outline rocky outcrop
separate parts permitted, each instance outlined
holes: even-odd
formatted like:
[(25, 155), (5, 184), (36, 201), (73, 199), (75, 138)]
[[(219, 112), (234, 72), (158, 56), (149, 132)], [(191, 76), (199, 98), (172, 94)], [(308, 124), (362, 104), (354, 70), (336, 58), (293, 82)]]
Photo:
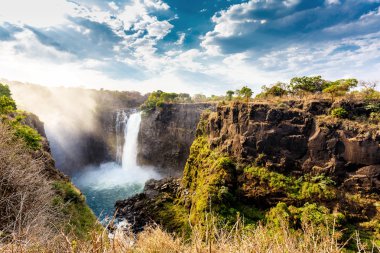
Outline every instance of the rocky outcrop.
[(177, 176), (181, 175), (189, 153), (190, 147), (195, 137), (196, 129), (201, 113), (205, 110), (215, 110), (216, 105), (208, 103), (198, 103), (194, 104), (166, 104), (152, 112), (143, 115), (139, 134), (139, 143), (138, 160), (140, 164), (155, 166), (163, 176)]
[[(360, 230), (362, 222), (369, 224), (364, 230), (369, 233), (378, 232), (380, 213), (378, 209), (380, 184), (380, 127), (366, 122), (367, 114), (364, 103), (352, 104), (347, 102), (332, 105), (331, 101), (314, 101), (306, 102), (289, 101), (278, 104), (263, 103), (247, 104), (238, 103), (218, 107), (215, 112), (207, 113), (201, 117), (182, 178), (180, 184), (176, 179), (148, 182), (143, 193), (131, 198), (117, 203), (117, 217), (127, 219), (138, 232), (144, 225), (155, 222), (177, 232), (190, 224), (202, 224), (206, 218), (205, 213), (210, 211), (222, 218), (231, 221), (237, 216), (244, 217), (247, 224), (255, 222), (283, 207), (296, 225), (300, 223), (300, 214), (311, 208), (320, 215), (334, 219), (339, 215), (344, 218), (339, 221), (341, 226), (355, 226)], [(351, 119), (339, 119), (329, 116), (330, 108), (349, 106)], [(156, 112), (155, 116), (161, 125), (167, 112)], [(154, 148), (161, 144), (153, 141)], [(153, 139), (155, 133), (150, 133)], [(178, 136), (172, 136), (173, 140)]]
[[(245, 163), (256, 163), (278, 171), (296, 173), (304, 173), (315, 172), (327, 174), (342, 182), (349, 174), (366, 166), (380, 164), (380, 127), (366, 127), (364, 123), (360, 124), (347, 120), (338, 120), (323, 114), (330, 109), (331, 103), (314, 101), (305, 104), (291, 104), (284, 108), (278, 106), (266, 104), (236, 104), (232, 106), (219, 107), (216, 112), (209, 117), (207, 128), (210, 143), (212, 147), (217, 147), (240, 162)], [(350, 105), (357, 112), (363, 110), (364, 105)]]
[(146, 182), (143, 192), (125, 200), (117, 201), (115, 205), (116, 210), (116, 218), (125, 219), (130, 223), (133, 231), (136, 232), (142, 231), (147, 224), (153, 224), (155, 221), (158, 222), (160, 218), (159, 214), (162, 210), (164, 204), (168, 201), (173, 201), (176, 195), (178, 194), (180, 186), (180, 179), (167, 178), (166, 179), (156, 180), (153, 179)]

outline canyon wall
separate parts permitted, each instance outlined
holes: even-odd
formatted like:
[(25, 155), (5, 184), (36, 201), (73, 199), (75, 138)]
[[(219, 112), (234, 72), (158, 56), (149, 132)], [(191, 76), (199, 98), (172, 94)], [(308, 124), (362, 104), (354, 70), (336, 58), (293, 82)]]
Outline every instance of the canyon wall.
[(211, 147), (217, 148), (222, 152), (228, 154), (240, 163), (246, 164), (255, 163), (270, 169), (282, 172), (295, 174), (316, 173), (323, 173), (333, 177), (337, 182), (342, 182), (358, 171), (369, 170), (373, 174), (370, 180), (379, 186), (380, 181), (373, 175), (380, 175), (380, 130), (378, 126), (351, 120), (339, 120), (325, 114), (332, 108), (343, 107), (351, 114), (347, 117), (367, 117), (369, 113), (363, 102), (353, 103), (342, 102), (334, 105), (326, 101), (316, 101), (300, 103), (290, 101), (285, 104), (278, 105), (262, 104), (235, 104), (231, 106), (219, 107), (216, 113), (210, 115), (207, 125), (207, 133)]
[[(166, 230), (182, 233), (188, 231), (189, 225), (204, 224), (207, 220), (207, 213), (211, 213), (227, 223), (234, 224), (236, 217), (242, 217), (246, 224), (255, 224), (260, 220), (267, 222), (277, 222), (274, 214), (285, 215), (295, 228), (304, 221), (304, 216), (317, 225), (319, 221), (314, 217), (323, 217), (323, 224), (327, 219), (335, 220), (340, 228), (355, 228), (369, 234), (379, 237), (380, 219), (379, 198), (380, 188), (380, 126), (369, 121), (370, 105), (379, 103), (379, 101), (341, 101), (333, 104), (330, 100), (307, 101), (295, 101), (289, 100), (278, 103), (233, 103), (223, 106), (218, 106), (214, 112), (206, 112), (200, 119), (183, 172), (183, 176), (179, 179), (152, 180), (146, 183), (144, 192), (133, 197), (116, 203), (117, 217), (126, 219), (134, 224), (133, 229), (140, 231), (144, 225), (153, 221), (164, 226)], [(155, 155), (164, 158), (165, 146), (159, 136), (166, 136), (166, 140), (176, 141), (181, 134), (168, 134), (172, 128), (162, 127), (162, 132), (157, 137), (152, 132), (148, 138), (153, 138), (151, 149), (157, 150)], [(149, 122), (162, 125), (166, 114), (173, 118), (169, 112), (157, 111)], [(335, 108), (343, 108), (348, 112), (345, 119), (331, 116), (331, 111)], [(351, 236), (352, 230), (347, 229), (344, 236)]]
[(165, 176), (177, 176), (181, 175), (189, 153), (191, 144), (194, 140), (197, 126), (201, 113), (205, 110), (215, 110), (217, 104), (211, 103), (197, 103), (193, 104), (165, 104), (161, 107), (156, 109), (152, 112), (143, 114), (139, 135), (139, 143), (138, 160), (140, 164), (156, 167), (161, 174)]

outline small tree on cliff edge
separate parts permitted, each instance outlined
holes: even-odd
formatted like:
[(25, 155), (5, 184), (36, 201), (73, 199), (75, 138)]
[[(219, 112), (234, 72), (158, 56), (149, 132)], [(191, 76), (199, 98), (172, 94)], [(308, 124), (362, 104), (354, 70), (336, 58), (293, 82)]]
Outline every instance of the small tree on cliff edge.
[(235, 93), (234, 91), (230, 90), (229, 89), (226, 93), (227, 100), (230, 101), (232, 100), (233, 96)]
[(246, 102), (248, 103), (250, 98), (252, 97), (253, 93), (251, 89), (246, 86), (243, 86), (241, 89), (236, 91), (237, 95), (240, 97), (245, 98)]

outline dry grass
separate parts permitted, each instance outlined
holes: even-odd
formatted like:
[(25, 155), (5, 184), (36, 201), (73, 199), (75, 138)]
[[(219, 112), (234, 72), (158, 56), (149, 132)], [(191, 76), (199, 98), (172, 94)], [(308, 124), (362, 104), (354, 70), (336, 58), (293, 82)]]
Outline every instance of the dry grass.
[[(104, 229), (103, 233), (93, 232), (89, 241), (77, 241), (69, 238), (62, 234), (50, 241), (43, 244), (35, 245), (28, 245), (13, 243), (0, 246), (0, 252), (67, 252), (72, 253), (76, 252), (111, 253), (182, 253), (225, 253), (230, 252), (249, 253), (270, 252), (275, 253), (284, 252), (295, 253), (314, 252), (331, 253), (346, 252), (344, 248), (347, 243), (339, 243), (338, 240), (340, 233), (336, 232), (333, 227), (316, 227), (305, 223), (301, 230), (295, 231), (290, 229), (285, 225), (278, 227), (271, 227), (260, 224), (254, 228), (245, 228), (241, 222), (237, 222), (232, 228), (221, 228), (213, 223), (209, 226), (205, 227), (193, 227), (192, 236), (188, 238), (167, 233), (158, 226), (152, 226), (148, 227), (137, 236), (127, 230), (118, 229), (111, 239), (107, 238), (108, 231)], [(375, 246), (370, 248), (364, 245), (358, 236), (350, 239), (357, 244), (356, 252), (380, 252), (380, 248)]]
[(21, 241), (24, 243), (31, 243), (32, 238), (39, 238), (39, 240), (44, 240), (49, 237), (49, 226), (50, 220), (53, 216), (53, 210), (51, 205), (53, 192), (49, 183), (43, 175), (44, 165), (43, 158), (39, 159), (33, 158), (30, 152), (22, 141), (15, 139), (9, 128), (0, 122), (0, 242), (6, 240)]

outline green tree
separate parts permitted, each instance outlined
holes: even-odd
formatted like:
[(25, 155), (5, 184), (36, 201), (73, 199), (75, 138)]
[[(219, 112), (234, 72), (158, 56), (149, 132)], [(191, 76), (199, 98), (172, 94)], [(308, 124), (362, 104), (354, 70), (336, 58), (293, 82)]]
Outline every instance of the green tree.
[(11, 92), (8, 85), (0, 83), (0, 96), (7, 96), (5, 97), (11, 98)]
[(12, 98), (5, 95), (1, 95), (3, 96), (0, 96), (0, 114), (6, 114), (11, 112), (17, 109), (16, 107), (16, 103), (15, 102)]
[(189, 94), (185, 93), (179, 93), (178, 95), (178, 99), (182, 102), (191, 102), (191, 96)]
[(257, 97), (261, 98), (272, 97), (270, 96), (277, 97), (281, 97), (287, 94), (288, 93), (287, 88), (285, 83), (277, 82), (278, 83), (271, 85), (273, 86), (262, 86), (262, 91), (261, 93), (257, 95)]
[(230, 90), (229, 89), (226, 93), (227, 100), (230, 101), (232, 100), (233, 96), (235, 93), (234, 91)]
[(243, 86), (241, 89), (236, 91), (237, 95), (241, 98), (244, 98), (248, 104), (249, 100), (253, 94), (252, 90), (248, 87), (247, 86)]
[(355, 87), (358, 85), (358, 81), (355, 79), (342, 79), (335, 81), (330, 83), (330, 84), (327, 88), (323, 89), (323, 93), (327, 93), (331, 95), (332, 102), (338, 96), (344, 96), (348, 91), (349, 93), (350, 89)]
[(305, 93), (313, 93), (322, 92), (323, 89), (327, 88), (330, 84), (330, 82), (323, 79), (319, 76), (308, 77), (304, 76), (305, 77), (296, 77), (291, 79), (289, 87), (291, 92), (298, 95), (301, 95)]
[(193, 96), (193, 100), (196, 102), (203, 102), (207, 101), (207, 97), (205, 95), (201, 94), (196, 94), (194, 95)]

